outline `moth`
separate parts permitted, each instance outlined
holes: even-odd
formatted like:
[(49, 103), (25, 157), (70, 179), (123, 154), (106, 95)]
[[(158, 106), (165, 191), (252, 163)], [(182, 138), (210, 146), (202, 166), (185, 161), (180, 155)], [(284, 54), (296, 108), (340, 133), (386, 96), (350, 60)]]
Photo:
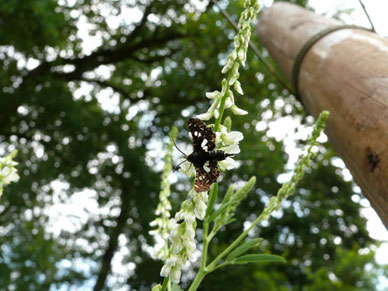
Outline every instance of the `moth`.
[(215, 150), (215, 140), (216, 136), (212, 129), (207, 127), (201, 119), (191, 118), (188, 121), (188, 125), (193, 141), (193, 152), (188, 155), (184, 153), (175, 145), (178, 150), (184, 155), (185, 161), (177, 165), (174, 170), (179, 168), (179, 165), (186, 161), (188, 161), (194, 165), (196, 171), (195, 188), (195, 192), (203, 192), (208, 191), (211, 185), (216, 182), (220, 173), (218, 167), (218, 161), (221, 161), (235, 154), (230, 154), (220, 150)]

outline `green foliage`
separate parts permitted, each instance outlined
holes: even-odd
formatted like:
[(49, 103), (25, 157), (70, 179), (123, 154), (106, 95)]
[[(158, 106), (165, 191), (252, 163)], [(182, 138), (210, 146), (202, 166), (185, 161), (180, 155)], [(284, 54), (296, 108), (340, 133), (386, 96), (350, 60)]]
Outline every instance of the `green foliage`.
[(235, 258), (244, 253), (253, 247), (254, 247), (263, 241), (264, 240), (260, 238), (256, 238), (249, 241), (248, 241), (240, 246), (238, 247), (229, 254), (226, 259), (228, 261), (230, 261)]
[[(68, 15), (66, 7), (59, 6), (57, 1), (53, 0), (16, 0), (14, 1), (0, 0), (0, 45), (11, 45), (17, 51), (22, 53), (26, 56), (31, 56), (41, 58), (44, 51), (45, 46), (50, 46), (63, 49), (70, 34), (74, 31), (74, 27), (71, 22), (70, 16)], [(12, 27), (12, 33), (9, 32)]]
[(242, 188), (237, 191), (233, 191), (233, 186), (230, 186), (221, 204), (220, 209), (225, 208), (225, 210), (217, 217), (214, 228), (217, 229), (224, 225), (232, 218), (237, 207), (246, 197), (248, 193), (252, 190), (256, 182), (256, 177), (252, 177)]
[(264, 254), (249, 254), (237, 258), (231, 261), (231, 263), (237, 264), (256, 263), (269, 263), (267, 262), (274, 263), (285, 263), (285, 261), (282, 257), (274, 255)]
[[(173, 125), (178, 127), (178, 141), (189, 143), (186, 126), (187, 118), (205, 111), (209, 104), (203, 93), (219, 88), (220, 72), (226, 58), (225, 51), (231, 49), (232, 28), (211, 4), (204, 3), (202, 10), (183, 1), (154, 1), (148, 9), (142, 1), (77, 1), (72, 7), (63, 6), (61, 1), (3, 1), (0, 5), (0, 86), (0, 155), (4, 156), (16, 149), (20, 181), (7, 186), (0, 201), (0, 285), (2, 289), (36, 290), (93, 288), (97, 290), (127, 288), (148, 290), (159, 281), (161, 264), (151, 260), (147, 248), (153, 244), (148, 224), (153, 218), (160, 190), (161, 154), (158, 150)], [(272, 253), (286, 258), (287, 264), (252, 264), (228, 267), (216, 271), (203, 282), (201, 290), (258, 290), (317, 289), (330, 285), (326, 278), (335, 275), (344, 287), (355, 288), (359, 285), (374, 291), (376, 270), (382, 268), (374, 263), (372, 252), (367, 256), (360, 254), (359, 249), (371, 250), (376, 241), (368, 237), (365, 219), (359, 215), (361, 206), (350, 198), (355, 194), (352, 182), (345, 182), (330, 160), (335, 154), (328, 148), (321, 148), (311, 171), (307, 173), (279, 215), (252, 232), (265, 240), (249, 251), (258, 254)], [(249, 109), (248, 115), (233, 120), (233, 129), (245, 132), (239, 158), (244, 162), (239, 169), (225, 174), (224, 179), (237, 182), (256, 176), (256, 189), (238, 207), (232, 224), (218, 233), (209, 251), (211, 260), (240, 233), (245, 222), (258, 214), (279, 186), (277, 176), (285, 171), (286, 156), (282, 142), (268, 135), (268, 123), (284, 115), (304, 116), (301, 105), (279, 85), (249, 50), (246, 65), (239, 80), (244, 85), (244, 96), (235, 97), (240, 108)], [(93, 34), (101, 36), (101, 45), (90, 52), (83, 53), (75, 21), (83, 16), (91, 25)], [(54, 206), (88, 194), (74, 194), (87, 188), (94, 191), (84, 210), (67, 215)], [(128, 8), (144, 10), (151, 15), (143, 22), (138, 18), (132, 25), (121, 21), (116, 28), (109, 27), (106, 12), (114, 16), (123, 11), (126, 19), (130, 18)], [(178, 182), (171, 185), (172, 205), (179, 205), (186, 180), (177, 174)], [(221, 2), (231, 15), (240, 15), (241, 1)], [(110, 78), (99, 78), (91, 71), (108, 64), (112, 71)], [(122, 254), (123, 274), (112, 269), (113, 254)], [(106, 92), (108, 100), (117, 101), (118, 107), (109, 111), (102, 102), (101, 90)], [(39, 61), (36, 68), (22, 66), (22, 60), (32, 57)], [(358, 268), (352, 277), (348, 272), (353, 260)], [(53, 218), (57, 214), (61, 215), (68, 228)], [(227, 190), (221, 183), (217, 192), (226, 194)], [(74, 71), (63, 70), (64, 65), (74, 66)], [(216, 206), (223, 200), (221, 196), (214, 201)], [(364, 269), (369, 263), (373, 266), (372, 271)], [(85, 202), (77, 200), (71, 207)], [(71, 16), (75, 12), (81, 14), (75, 18)], [(154, 21), (161, 16), (164, 21)], [(60, 190), (57, 182), (63, 182)]]
[(5, 157), (0, 157), (0, 199), (2, 195), (4, 190), (4, 186), (5, 186), (13, 182), (17, 182), (19, 179), (19, 175), (17, 174), (17, 170), (15, 166), (18, 164), (14, 160), (14, 159), (18, 151), (14, 151)]

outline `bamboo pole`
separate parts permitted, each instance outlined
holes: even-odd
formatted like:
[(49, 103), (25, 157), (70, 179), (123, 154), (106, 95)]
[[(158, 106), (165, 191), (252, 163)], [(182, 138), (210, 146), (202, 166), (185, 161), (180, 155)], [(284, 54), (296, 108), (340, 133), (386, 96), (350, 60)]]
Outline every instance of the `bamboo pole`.
[[(347, 28), (331, 32), (321, 38), (314, 43), (304, 56), (300, 66), (297, 85), (301, 100), (307, 111), (315, 117), (323, 110), (331, 111), (327, 124), (327, 133), (329, 141), (338, 154), (344, 161), (356, 181), (388, 229), (388, 44), (387, 40), (373, 33), (361, 29)], [(260, 40), (289, 80), (293, 79), (293, 66), (299, 52), (309, 40), (321, 32), (331, 27), (344, 25), (340, 21), (323, 17), (295, 5), (283, 2), (278, 2), (261, 13), (257, 30)]]

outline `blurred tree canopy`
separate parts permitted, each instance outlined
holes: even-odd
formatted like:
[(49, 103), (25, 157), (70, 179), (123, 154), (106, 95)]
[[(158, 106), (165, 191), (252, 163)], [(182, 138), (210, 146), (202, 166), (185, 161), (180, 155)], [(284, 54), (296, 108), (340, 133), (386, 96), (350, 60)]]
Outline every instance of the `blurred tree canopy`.
[[(179, 142), (189, 143), (186, 126), (187, 118), (205, 111), (209, 105), (204, 92), (219, 89), (222, 76), (220, 72), (235, 32), (210, 1), (103, 0), (0, 0), (0, 156), (18, 148), (20, 182), (7, 188), (0, 202), (0, 286), (5, 290), (149, 290), (152, 285), (162, 280), (159, 276), (161, 262), (151, 260), (150, 251), (154, 243), (148, 223), (153, 219), (159, 191), (163, 144), (172, 125), (180, 127)], [(377, 243), (368, 236), (365, 219), (360, 216), (360, 195), (352, 183), (344, 180), (339, 169), (330, 162), (336, 156), (328, 146), (321, 149), (317, 160), (293, 196), (284, 206), (281, 213), (256, 230), (256, 235), (265, 239), (258, 251), (283, 255), (288, 263), (284, 265), (248, 265), (224, 269), (207, 277), (200, 290), (375, 290), (378, 274), (384, 270), (374, 262), (374, 250)], [(248, 116), (233, 118), (233, 129), (243, 131), (245, 138), (241, 145), (241, 167), (223, 176), (223, 181), (241, 182), (256, 174), (258, 180), (256, 189), (240, 207), (235, 221), (217, 237), (209, 252), (214, 255), (224, 248), (263, 207), (265, 203), (279, 189), (278, 176), (287, 171), (284, 143), (268, 134), (268, 123), (288, 114), (310, 125), (311, 118), (306, 117), (300, 104), (266, 70), (253, 54), (249, 51), (247, 65), (240, 78), (245, 94), (236, 99), (238, 106), (249, 111)], [(178, 174), (178, 181), (173, 184), (173, 203), (176, 208), (186, 194), (190, 183)], [(241, 11), (243, 1), (219, 2), (236, 19)], [(189, 271), (182, 282), (185, 287), (193, 276)], [(291, 1), (306, 6), (306, 1)], [(220, 182), (221, 194), (226, 183)]]

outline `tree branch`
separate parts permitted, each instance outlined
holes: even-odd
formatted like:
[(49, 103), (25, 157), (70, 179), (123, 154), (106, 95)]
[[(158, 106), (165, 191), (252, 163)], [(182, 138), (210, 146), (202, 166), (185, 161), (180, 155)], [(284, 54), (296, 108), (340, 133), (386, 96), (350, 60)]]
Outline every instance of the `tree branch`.
[[(68, 80), (76, 80), (81, 78), (83, 73), (90, 70), (94, 69), (100, 65), (107, 64), (113, 64), (125, 60), (129, 58), (134, 57), (135, 52), (145, 48), (154, 49), (167, 45), (165, 44), (169, 42), (190, 36), (174, 31), (176, 32), (169, 32), (157, 38), (146, 39), (135, 44), (118, 47), (111, 49), (103, 49), (95, 52), (87, 56), (78, 58), (70, 59), (61, 59), (61, 65), (73, 65), (76, 67), (75, 70), (69, 73), (61, 73), (62, 76), (66, 74)], [(50, 69), (55, 66), (49, 66), (49, 70)]]
[[(159, 48), (164, 46), (169, 42), (192, 36), (192, 34), (184, 34), (174, 30), (166, 29), (165, 31), (154, 34), (151, 38), (142, 40), (134, 44), (128, 44), (106, 49), (101, 49), (87, 56), (70, 59), (59, 58), (50, 62), (44, 62), (24, 76), (23, 80), (16, 92), (12, 95), (16, 96), (12, 102), (5, 105), (8, 107), (0, 107), (0, 128), (4, 126), (12, 116), (16, 113), (17, 109), (23, 101), (25, 97), (30, 95), (23, 92), (26, 88), (36, 86), (39, 82), (39, 78), (47, 75), (62, 78), (68, 81), (72, 81), (81, 80), (85, 72), (92, 70), (103, 64), (112, 64), (132, 58), (141, 61), (134, 56), (135, 52), (145, 48), (150, 50)], [(52, 71), (54, 67), (69, 64), (74, 65), (76, 69), (68, 73)], [(162, 58), (152, 60), (152, 59), (144, 61), (147, 62), (161, 60)], [(168, 57), (169, 55), (164, 56)]]
[(375, 27), (368, 12), (367, 11), (367, 10), (363, 2), (361, 1), (363, 0), (359, 0), (359, 2), (369, 22), (371, 26), (373, 32), (377, 32), (376, 31)]
[(144, 63), (146, 64), (150, 64), (161, 61), (166, 58), (170, 57), (182, 49), (180, 48), (176, 48), (178, 49), (171, 49), (167, 54), (155, 56), (156, 57), (142, 58), (135, 56), (131, 56), (130, 58), (138, 62)]
[(135, 38), (140, 32), (145, 25), (146, 22), (149, 15), (151, 11), (152, 6), (154, 1), (151, 1), (145, 8), (142, 18), (138, 24), (136, 25), (135, 29), (131, 32), (130, 36), (131, 38)]

